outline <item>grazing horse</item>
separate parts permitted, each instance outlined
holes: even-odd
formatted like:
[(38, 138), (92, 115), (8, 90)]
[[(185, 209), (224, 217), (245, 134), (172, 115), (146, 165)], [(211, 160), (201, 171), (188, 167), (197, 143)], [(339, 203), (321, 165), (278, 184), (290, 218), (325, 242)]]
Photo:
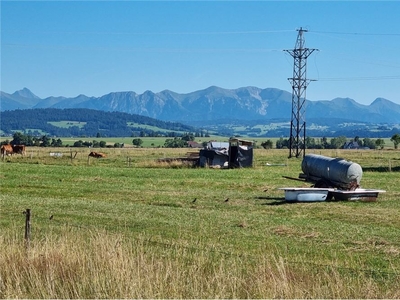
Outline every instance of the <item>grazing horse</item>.
[(12, 145), (13, 153), (24, 155), (25, 155), (26, 152), (25, 145)]
[(87, 156), (91, 157), (100, 158), (104, 158), (107, 156), (103, 153), (97, 152), (93, 152), (93, 151)]
[(5, 155), (12, 155), (13, 153), (13, 149), (12, 145), (8, 144), (4, 145), (2, 145), (1, 148), (1, 155), (4, 159)]

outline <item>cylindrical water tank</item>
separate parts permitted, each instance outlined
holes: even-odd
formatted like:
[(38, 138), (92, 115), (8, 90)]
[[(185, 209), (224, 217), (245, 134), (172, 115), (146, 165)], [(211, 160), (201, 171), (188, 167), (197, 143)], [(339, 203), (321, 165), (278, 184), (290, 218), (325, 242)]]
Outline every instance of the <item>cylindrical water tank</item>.
[(359, 164), (347, 161), (341, 158), (333, 158), (320, 155), (312, 154), (308, 154), (303, 158), (302, 165), (302, 170), (305, 175), (310, 176), (317, 177), (322, 179), (326, 179), (331, 181), (343, 184), (348, 184), (356, 181), (359, 186), (362, 176), (362, 169)]

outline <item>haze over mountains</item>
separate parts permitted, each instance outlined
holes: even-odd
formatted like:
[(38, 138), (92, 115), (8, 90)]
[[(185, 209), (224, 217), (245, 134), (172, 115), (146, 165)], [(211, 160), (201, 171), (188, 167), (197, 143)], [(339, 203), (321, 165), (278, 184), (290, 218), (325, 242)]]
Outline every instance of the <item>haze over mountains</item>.
[[(86, 108), (107, 111), (116, 111), (146, 116), (165, 121), (183, 122), (189, 124), (196, 121), (238, 120), (248, 121), (253, 120), (267, 120), (280, 119), (290, 121), (291, 115), (291, 93), (273, 88), (262, 89), (255, 87), (244, 87), (236, 89), (227, 89), (213, 86), (206, 89), (184, 94), (180, 94), (167, 90), (157, 93), (147, 91), (142, 94), (138, 94), (132, 91), (126, 92), (114, 92), (98, 97), (91, 97), (80, 95), (74, 98), (58, 97), (39, 98), (27, 88), (17, 91), (12, 94), (1, 92), (1, 111), (21, 109), (46, 108)], [(349, 98), (337, 98), (332, 100), (306, 101), (306, 119), (339, 119), (357, 122), (396, 124), (400, 123), (400, 105), (383, 98), (378, 98), (369, 105), (362, 105)]]

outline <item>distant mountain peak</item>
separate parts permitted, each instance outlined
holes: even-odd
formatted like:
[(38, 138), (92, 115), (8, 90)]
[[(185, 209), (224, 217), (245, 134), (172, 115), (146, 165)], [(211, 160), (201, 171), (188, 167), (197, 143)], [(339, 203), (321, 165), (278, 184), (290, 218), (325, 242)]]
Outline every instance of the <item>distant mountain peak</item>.
[(370, 104), (373, 105), (381, 103), (391, 103), (391, 101), (384, 98), (378, 97), (380, 98), (377, 98)]
[(330, 101), (333, 103), (333, 104), (338, 106), (345, 107), (360, 107), (365, 106), (357, 102), (353, 99), (347, 97), (345, 98), (336, 98)]
[(398, 105), (384, 98), (377, 98), (371, 103), (370, 108), (371, 109), (377, 112), (381, 112), (386, 111), (387, 113), (394, 112), (398, 109)]
[[(175, 122), (212, 121), (224, 119), (255, 120), (288, 119), (292, 110), (292, 93), (274, 88), (266, 88), (262, 89), (252, 86), (242, 87), (235, 89), (226, 89), (216, 86), (211, 86), (205, 89), (184, 94), (180, 94), (167, 90), (156, 93), (148, 90), (141, 94), (137, 94), (132, 91), (114, 92), (98, 97), (88, 97), (84, 95), (80, 95), (74, 98), (56, 97), (49, 97), (45, 99), (41, 99), (34, 95), (29, 89), (25, 88), (12, 94), (1, 93), (1, 111), (19, 109), (44, 108), (83, 108), (107, 111), (116, 111), (145, 116), (162, 120)], [(332, 100), (316, 101), (307, 101), (307, 118), (335, 118), (339, 116), (343, 119), (358, 121), (366, 121), (376, 123), (398, 123), (400, 119), (400, 105), (383, 98), (378, 98), (370, 105), (363, 105), (350, 98), (336, 98)]]
[(24, 87), (24, 88), (20, 90), (13, 93), (12, 95), (17, 96), (23, 97), (25, 98), (29, 98), (40, 99), (40, 98), (31, 92), (28, 88)]

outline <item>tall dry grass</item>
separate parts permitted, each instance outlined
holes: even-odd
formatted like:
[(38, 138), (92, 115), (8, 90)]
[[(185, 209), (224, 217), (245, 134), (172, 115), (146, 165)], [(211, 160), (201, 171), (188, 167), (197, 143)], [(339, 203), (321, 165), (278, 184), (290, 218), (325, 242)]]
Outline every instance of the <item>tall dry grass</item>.
[(0, 298), (400, 298), (400, 290), (385, 289), (385, 285), (379, 284), (367, 274), (360, 273), (350, 277), (342, 274), (343, 270), (328, 267), (318, 268), (307, 263), (290, 264), (277, 254), (271, 255), (260, 254), (252, 260), (242, 259), (241, 255), (228, 255), (206, 249), (189, 248), (175, 243), (161, 245), (153, 244), (144, 238), (131, 239), (123, 235), (100, 232), (82, 232), (68, 228), (57, 236), (48, 235), (42, 240), (32, 241), (29, 249), (25, 248), (24, 242), (16, 236), (1, 236), (0, 277)]
[[(376, 203), (335, 202), (312, 204), (278, 205), (283, 195), (276, 188), (297, 183), (288, 182), (281, 175), (296, 177), (300, 171), (300, 159), (287, 160), (287, 151), (256, 149), (254, 168), (222, 171), (186, 168), (180, 163), (163, 164), (156, 161), (160, 158), (184, 156), (188, 149), (105, 149), (108, 158), (87, 160), (88, 149), (80, 151), (72, 161), (68, 149), (62, 158), (50, 157), (48, 150), (30, 149), (30, 155), (8, 157), (1, 163), (0, 184), (0, 298), (400, 298), (399, 279), (399, 185), (399, 151), (319, 151), (314, 153), (332, 156), (341, 156), (361, 164), (365, 172), (363, 187), (388, 190)], [(28, 206), (34, 211), (33, 233), (30, 248), (26, 251), (22, 235), (23, 226), (15, 221)], [(230, 196), (229, 204), (223, 203)], [(387, 171), (390, 162), (392, 172)], [(197, 202), (192, 203), (194, 197), (198, 197)], [(48, 220), (53, 213), (56, 218)]]

